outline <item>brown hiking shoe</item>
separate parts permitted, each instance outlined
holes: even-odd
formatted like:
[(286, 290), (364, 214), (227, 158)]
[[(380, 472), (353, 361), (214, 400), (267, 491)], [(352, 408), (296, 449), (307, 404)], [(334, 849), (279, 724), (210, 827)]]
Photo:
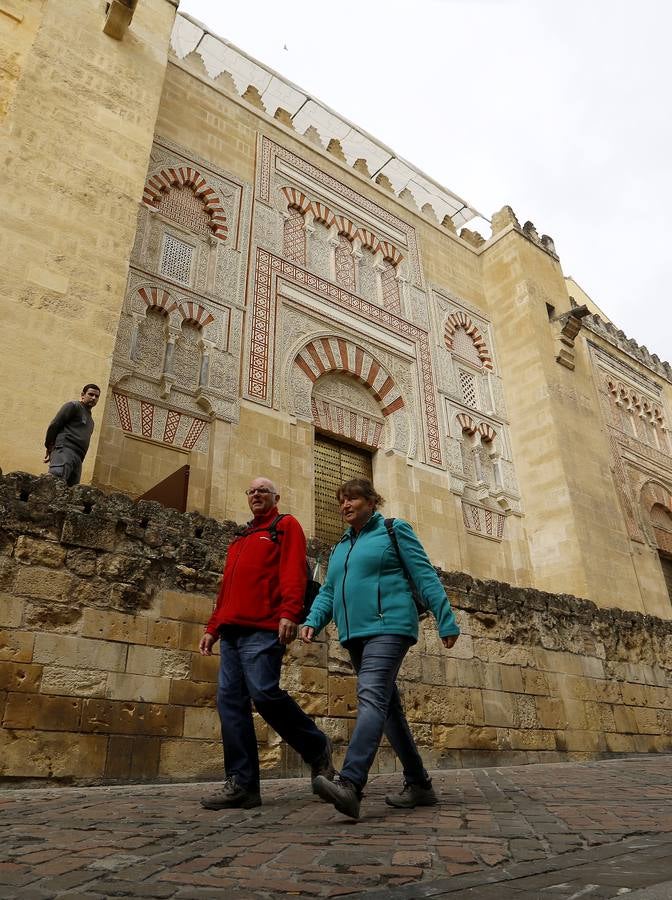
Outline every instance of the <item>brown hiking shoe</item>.
[(311, 780), (313, 784), (313, 793), (318, 793), (315, 789), (314, 781), (318, 776), (322, 776), (331, 781), (335, 775), (335, 770), (332, 758), (332, 742), (326, 735), (326, 745), (323, 752), (311, 765)]
[(201, 799), (200, 803), (203, 808), (213, 810), (232, 808), (250, 809), (261, 805), (261, 798), (258, 790), (250, 790), (239, 785), (233, 777), (225, 779), (221, 789), (209, 797)]
[(333, 781), (328, 779), (322, 775), (318, 775), (313, 782), (314, 790), (323, 800), (332, 804), (341, 813), (353, 819), (359, 819), (361, 795), (361, 791), (351, 782), (337, 775)]
[(400, 793), (385, 796), (385, 801), (387, 805), (397, 808), (402, 808), (411, 809), (417, 806), (430, 806), (437, 805), (439, 801), (430, 781), (426, 785), (414, 784), (405, 782)]

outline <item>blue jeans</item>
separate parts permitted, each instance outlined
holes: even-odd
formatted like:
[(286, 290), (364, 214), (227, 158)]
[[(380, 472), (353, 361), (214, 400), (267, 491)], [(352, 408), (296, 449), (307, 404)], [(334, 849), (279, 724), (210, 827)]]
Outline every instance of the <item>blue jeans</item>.
[(340, 775), (352, 782), (361, 790), (366, 783), (370, 769), (384, 733), (403, 766), (404, 778), (408, 783), (421, 784), (428, 780), (428, 776), (404, 714), (400, 696), (395, 682), (402, 662), (412, 643), (410, 638), (394, 635), (380, 635), (368, 638), (356, 639), (348, 642), (347, 648), (357, 675), (357, 694), (358, 706), (356, 723)]
[(235, 778), (238, 784), (249, 790), (258, 790), (260, 779), (258, 751), (252, 716), (252, 701), (262, 718), (309, 764), (317, 760), (326, 749), (326, 737), (313, 721), (279, 685), (282, 661), (285, 651), (275, 632), (228, 626), (220, 631), (220, 661), (217, 706), (220, 718), (226, 775)]

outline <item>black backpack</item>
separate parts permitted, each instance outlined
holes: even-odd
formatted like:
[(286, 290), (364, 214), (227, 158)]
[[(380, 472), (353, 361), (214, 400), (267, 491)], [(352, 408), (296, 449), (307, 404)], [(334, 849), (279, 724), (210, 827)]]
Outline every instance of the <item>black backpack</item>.
[[(303, 600), (303, 606), (301, 622), (304, 622), (310, 611), (313, 602), (321, 587), (321, 583), (313, 578), (313, 573), (307, 557), (305, 562), (307, 579)], [(236, 537), (246, 537), (252, 534), (260, 532), (267, 532), (271, 540), (275, 543), (279, 543), (279, 533), (277, 527), (278, 523), (288, 514), (278, 514), (268, 526), (257, 528), (253, 528), (251, 522), (244, 526), (236, 533)]]
[(416, 587), (401, 554), (396, 534), (394, 530), (395, 518), (385, 518), (384, 523), (390, 540), (410, 589), (419, 619), (427, 618), (428, 612), (428, 608), (422, 596)]

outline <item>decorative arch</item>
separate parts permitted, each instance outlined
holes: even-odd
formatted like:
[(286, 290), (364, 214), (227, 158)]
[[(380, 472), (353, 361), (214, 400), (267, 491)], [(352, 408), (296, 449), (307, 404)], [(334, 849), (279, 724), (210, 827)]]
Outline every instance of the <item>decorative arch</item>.
[(364, 228), (359, 228), (357, 232), (357, 236), (360, 240), (363, 248), (371, 250), (375, 254), (377, 251), (380, 243), (375, 234), (368, 229)]
[(385, 418), (405, 406), (404, 401), (391, 375), (381, 363), (365, 349), (350, 341), (339, 337), (325, 337), (312, 340), (301, 349), (294, 360), (294, 364), (314, 383), (322, 375), (330, 371), (339, 371), (347, 374), (365, 385), (380, 404), (382, 414)]
[(465, 413), (459, 413), (456, 417), (457, 422), (463, 432), (467, 432), (470, 436), (473, 435), (478, 431), (478, 427), (472, 418), (472, 417)]
[(352, 242), (357, 234), (357, 227), (347, 218), (345, 216), (337, 215), (334, 219), (338, 235), (342, 234)]
[(146, 288), (148, 287), (140, 287), (137, 292), (147, 308), (158, 308), (168, 315), (178, 308), (178, 303), (172, 299), (169, 293), (164, 289), (156, 287)]
[(217, 192), (201, 174), (198, 170), (188, 167), (170, 167), (150, 176), (145, 185), (143, 196), (143, 202), (150, 207), (157, 209), (162, 195), (168, 193), (172, 187), (187, 187), (193, 190), (194, 194), (203, 202), (204, 208), (210, 218), (210, 227), (214, 236), (223, 241), (227, 239), (228, 231), (227, 220), (222, 202)]
[(482, 422), (478, 427), (478, 431), (481, 436), (483, 441), (487, 443), (493, 443), (497, 436), (497, 433), (493, 427), (488, 423)]
[(384, 259), (388, 261), (396, 268), (403, 259), (402, 255), (394, 245), (387, 241), (380, 241), (378, 247), (380, 250)]
[(479, 358), (483, 367), (493, 371), (493, 364), (484, 339), (476, 326), (472, 321), (465, 313), (460, 311), (452, 314), (447, 319), (444, 331), (444, 339), (448, 350), (452, 352), (453, 348), (453, 339), (457, 330), (460, 328), (464, 330), (473, 342)]
[(643, 485), (640, 495), (640, 508), (645, 528), (651, 541), (658, 549), (668, 553), (672, 553), (672, 532), (662, 527), (661, 516), (668, 512), (672, 524), (672, 493), (669, 488), (659, 482), (649, 481)]
[(328, 207), (321, 202), (313, 201), (310, 206), (315, 221), (323, 224), (329, 229), (335, 220), (334, 215)]
[(281, 189), (287, 201), (288, 208), (297, 209), (303, 215), (310, 207), (310, 200), (299, 190), (289, 186), (286, 186)]
[(189, 322), (195, 324), (201, 328), (205, 327), (214, 321), (214, 317), (202, 306), (196, 302), (188, 301), (178, 305), (178, 310), (184, 322)]

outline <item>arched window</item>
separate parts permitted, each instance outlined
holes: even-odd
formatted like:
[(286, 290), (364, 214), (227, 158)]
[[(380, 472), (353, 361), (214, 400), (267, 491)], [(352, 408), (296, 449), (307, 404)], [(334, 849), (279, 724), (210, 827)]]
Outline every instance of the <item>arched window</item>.
[(399, 287), (396, 276), (396, 268), (388, 259), (384, 259), (381, 264), (380, 270), (381, 288), (382, 306), (391, 312), (397, 313), (401, 312), (400, 296)]
[(338, 234), (338, 242), (334, 250), (335, 266), (335, 281), (347, 290), (354, 292), (356, 288), (355, 275), (355, 261), (352, 254), (352, 246), (349, 239), (343, 234)]
[(294, 207), (290, 207), (287, 212), (287, 217), (284, 224), (283, 245), (283, 254), (285, 258), (301, 266), (305, 266), (306, 256), (306, 244), (303, 215), (299, 210)]
[(452, 350), (454, 354), (480, 369), (482, 365), (481, 359), (472, 338), (463, 327), (457, 327), (453, 336)]
[(202, 199), (198, 198), (190, 187), (173, 186), (168, 192), (161, 194), (157, 207), (158, 212), (173, 221), (178, 223), (194, 233), (207, 237), (211, 232), (211, 220), (206, 210)]

